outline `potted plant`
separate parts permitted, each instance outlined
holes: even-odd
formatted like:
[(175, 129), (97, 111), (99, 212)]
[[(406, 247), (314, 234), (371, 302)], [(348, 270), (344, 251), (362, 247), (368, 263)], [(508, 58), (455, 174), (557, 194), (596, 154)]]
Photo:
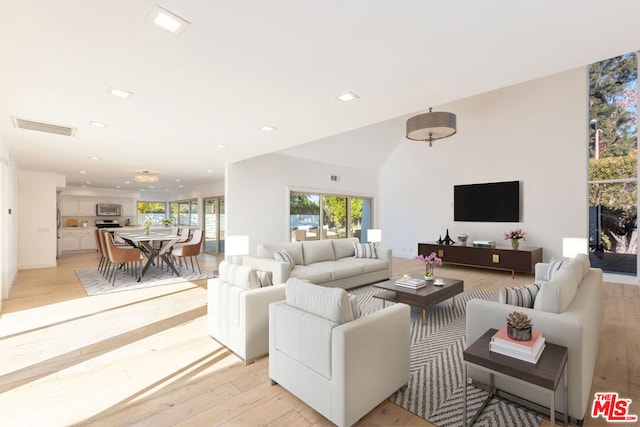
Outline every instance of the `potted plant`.
[(513, 311), (506, 317), (507, 323), (507, 328), (508, 336), (513, 339), (519, 341), (527, 341), (531, 340), (532, 336), (532, 322), (525, 313)]
[(433, 269), (434, 265), (442, 265), (442, 259), (438, 257), (435, 252), (433, 252), (426, 257), (421, 254), (415, 257), (414, 260), (419, 260), (425, 262), (426, 267), (424, 276), (426, 280), (432, 280), (434, 275), (434, 271)]

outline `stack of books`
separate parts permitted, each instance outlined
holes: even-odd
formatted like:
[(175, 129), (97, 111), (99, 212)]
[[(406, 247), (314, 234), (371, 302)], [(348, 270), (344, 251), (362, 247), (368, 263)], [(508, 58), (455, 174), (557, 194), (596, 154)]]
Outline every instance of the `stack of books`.
[(507, 331), (506, 323), (492, 338), (490, 344), (490, 351), (498, 353), (531, 363), (537, 363), (539, 358), (545, 347), (545, 340), (542, 336), (541, 331), (537, 330), (532, 330), (532, 337), (530, 341), (518, 341), (509, 337)]
[(395, 280), (395, 284), (398, 286), (406, 287), (407, 288), (416, 289), (421, 288), (427, 285), (426, 280), (424, 279), (419, 279), (408, 277), (402, 277)]

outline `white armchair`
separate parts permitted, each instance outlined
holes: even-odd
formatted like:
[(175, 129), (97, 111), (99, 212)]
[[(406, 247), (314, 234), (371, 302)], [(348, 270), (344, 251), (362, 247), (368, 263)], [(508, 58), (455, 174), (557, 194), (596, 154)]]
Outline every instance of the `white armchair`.
[(286, 300), (270, 304), (269, 310), (269, 375), (272, 381), (279, 384), (338, 426), (348, 426), (353, 424), (397, 390), (406, 384), (409, 378), (410, 306), (397, 304), (369, 315), (353, 319), (352, 303), (345, 290), (314, 285), (295, 279), (287, 281)]
[(251, 267), (231, 264), (224, 260), (219, 266), (220, 277), (208, 280), (208, 334), (244, 360), (245, 364), (249, 364), (268, 353), (268, 307), (270, 303), (285, 299), (285, 284), (261, 287), (255, 270)]

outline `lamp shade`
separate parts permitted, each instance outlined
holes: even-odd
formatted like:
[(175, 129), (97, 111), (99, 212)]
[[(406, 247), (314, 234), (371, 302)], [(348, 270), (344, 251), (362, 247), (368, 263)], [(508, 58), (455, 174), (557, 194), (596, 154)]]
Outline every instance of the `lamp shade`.
[(432, 112), (430, 108), (428, 113), (421, 114), (408, 119), (406, 125), (406, 137), (411, 140), (432, 142), (432, 141), (448, 137), (454, 135), (457, 131), (456, 115), (448, 112)]
[(586, 238), (563, 238), (563, 257), (574, 258), (578, 254), (588, 254), (588, 242)]
[(243, 235), (231, 235), (225, 237), (225, 255), (232, 256), (236, 256), (247, 255), (249, 252), (249, 236)]
[(368, 229), (367, 232), (367, 238), (368, 242), (378, 243), (381, 242), (381, 233), (382, 233), (380, 229)]

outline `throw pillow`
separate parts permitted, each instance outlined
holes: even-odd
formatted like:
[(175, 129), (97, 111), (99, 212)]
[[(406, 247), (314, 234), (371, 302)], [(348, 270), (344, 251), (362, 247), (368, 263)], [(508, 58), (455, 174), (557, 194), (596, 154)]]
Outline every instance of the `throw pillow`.
[(355, 258), (377, 258), (377, 256), (374, 243), (358, 243), (354, 242)]
[(231, 267), (231, 273), (235, 279), (228, 282), (244, 289), (252, 289), (260, 287), (260, 283), (255, 269), (249, 266), (235, 265)]
[(292, 270), (295, 266), (295, 262), (293, 258), (289, 253), (288, 251), (284, 250), (280, 251), (274, 252), (274, 258), (279, 261), (282, 262), (286, 262), (290, 264)]
[(544, 280), (548, 281), (552, 280), (552, 279), (555, 274), (562, 266), (566, 260), (567, 259), (560, 259), (552, 258), (549, 262), (547, 272), (546, 272)]
[(533, 283), (535, 284), (506, 288), (502, 288), (499, 290), (498, 297), (499, 303), (514, 305), (522, 307), (533, 308), (536, 297), (540, 289), (541, 284)]
[(272, 273), (273, 272), (269, 271), (256, 270), (256, 272), (260, 285), (260, 287), (266, 287), (271, 286), (273, 285), (272, 278)]

